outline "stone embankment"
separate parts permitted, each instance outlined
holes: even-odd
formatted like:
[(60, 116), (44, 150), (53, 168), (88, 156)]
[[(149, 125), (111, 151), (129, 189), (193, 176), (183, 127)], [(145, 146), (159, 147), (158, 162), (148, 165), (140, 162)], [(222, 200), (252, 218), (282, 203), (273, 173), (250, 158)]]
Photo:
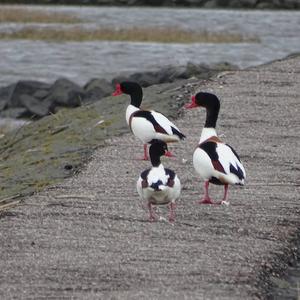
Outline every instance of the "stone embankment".
[(172, 82), (193, 77), (200, 79), (206, 79), (221, 71), (238, 69), (235, 66), (227, 63), (219, 63), (210, 65), (189, 63), (185, 66), (168, 66), (156, 71), (139, 72), (128, 75), (118, 76), (111, 81), (101, 78), (92, 79), (82, 87), (71, 81), (65, 78), (58, 79), (52, 84), (35, 81), (29, 81), (23, 80), (5, 87), (0, 88), (0, 117), (5, 118), (24, 118), (37, 119), (56, 112), (62, 108), (67, 107), (75, 107), (96, 102), (110, 95), (114, 89), (115, 83), (125, 80), (129, 80), (138, 82), (144, 87), (157, 84)]
[(16, 0), (13, 1), (9, 0), (1, 0), (0, 3), (7, 3), (12, 4), (12, 2), (16, 3), (29, 4), (59, 4), (94, 5), (110, 5), (143, 6), (179, 6), (192, 7), (215, 8), (236, 8), (269, 9), (300, 9), (300, 0), (70, 0), (72, 1), (66, 0)]
[[(181, 110), (175, 124), (188, 136), (185, 141), (170, 145), (170, 150), (176, 155), (175, 159), (163, 159), (164, 165), (176, 171), (182, 183), (182, 195), (177, 204), (175, 221), (172, 225), (166, 221), (148, 222), (148, 213), (140, 202), (135, 187), (140, 172), (149, 167), (149, 163), (133, 159), (142, 154), (142, 145), (129, 131), (125, 121), (125, 108), (129, 101), (128, 96), (107, 97), (90, 105), (58, 112), (22, 128), (17, 132), (4, 138), (0, 146), (1, 193), (5, 190), (4, 184), (18, 182), (20, 192), (27, 187), (43, 187), (42, 178), (49, 178), (53, 172), (77, 173), (74, 162), (89, 156), (90, 162), (76, 175), (66, 180), (56, 177), (57, 183), (44, 191), (8, 202), (0, 215), (0, 267), (1, 271), (0, 294), (2, 299), (179, 299), (282, 299), (282, 295), (271, 295), (273, 284), (278, 284), (288, 265), (294, 263), (300, 238), (299, 171), (300, 125), (299, 121), (300, 75), (300, 57), (295, 57), (254, 68), (222, 73), (209, 80), (190, 79), (146, 88), (143, 105), (174, 115), (182, 104), (190, 100), (190, 95), (200, 90), (216, 93), (221, 98), (221, 108), (217, 128), (220, 137), (237, 150), (247, 171), (247, 179), (245, 187), (229, 187), (230, 207), (200, 205), (195, 202), (202, 196), (202, 183), (194, 172), (191, 158), (205, 120), (205, 112), (201, 108), (190, 111)], [(211, 186), (211, 196), (217, 200), (221, 198), (223, 191), (220, 186)], [(168, 210), (161, 206), (156, 212), (163, 218)], [(291, 298), (297, 299), (296, 285)], [(127, 134), (116, 137), (122, 132)]]

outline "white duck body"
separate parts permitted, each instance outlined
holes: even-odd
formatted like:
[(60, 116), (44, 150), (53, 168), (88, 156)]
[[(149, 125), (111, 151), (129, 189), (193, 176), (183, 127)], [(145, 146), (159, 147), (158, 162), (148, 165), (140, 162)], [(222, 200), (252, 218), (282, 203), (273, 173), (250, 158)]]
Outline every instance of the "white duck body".
[(202, 132), (199, 144), (195, 150), (193, 156), (193, 164), (196, 171), (203, 180), (212, 182), (218, 184), (238, 184), (243, 185), (246, 174), (243, 166), (234, 150), (228, 145), (219, 140), (215, 131), (213, 128), (204, 128)]
[[(204, 197), (198, 202), (201, 204), (224, 204), (229, 205), (229, 201), (227, 201), (228, 184), (236, 184), (243, 185), (246, 175), (245, 170), (240, 160), (238, 155), (232, 147), (222, 142), (217, 136), (216, 127), (220, 106), (220, 102), (216, 95), (210, 93), (200, 92), (193, 96), (192, 97), (192, 102), (184, 106), (187, 108), (204, 107), (206, 110), (206, 118), (205, 125), (202, 131), (199, 143), (193, 154), (193, 164), (196, 171), (204, 181)], [(224, 185), (224, 193), (223, 200), (219, 202), (213, 202), (208, 193), (209, 183)]]
[(172, 222), (175, 220), (174, 207), (175, 209), (175, 201), (179, 198), (181, 190), (181, 186), (180, 181), (174, 171), (171, 170), (164, 167), (161, 162), (160, 157), (168, 153), (168, 149), (167, 145), (164, 141), (156, 140), (151, 144), (149, 151), (152, 168), (147, 169), (142, 172), (138, 178), (136, 187), (141, 200), (147, 201), (147, 203), (150, 215), (150, 221), (155, 220), (155, 216), (154, 212), (152, 208), (153, 205), (159, 205), (168, 204), (169, 208), (169, 221)]
[[(177, 127), (166, 117), (162, 114), (158, 112), (146, 110), (141, 110), (140, 106), (143, 99), (143, 92), (141, 86), (135, 82), (126, 81), (116, 85), (116, 89), (112, 96), (117, 96), (124, 93), (130, 95), (131, 101), (129, 105), (126, 110), (126, 121), (134, 135), (142, 141), (144, 145), (144, 155), (143, 160), (148, 160), (147, 144), (152, 143), (158, 140), (168, 143), (169, 142), (176, 142), (185, 138), (185, 135), (181, 133)], [(172, 156), (172, 154), (170, 153), (167, 155)]]
[[(167, 204), (171, 202), (174, 203), (179, 198), (181, 190), (181, 184), (179, 179), (175, 173), (174, 178), (170, 178), (170, 174), (168, 174), (168, 169), (165, 169), (161, 163), (158, 167), (153, 167), (143, 172), (139, 178), (137, 182), (137, 190), (141, 200), (150, 202), (152, 204), (156, 205), (160, 205)], [(151, 186), (156, 184), (157, 188), (151, 187)], [(146, 175), (146, 177), (143, 176)]]
[(182, 135), (177, 127), (166, 117), (162, 114), (158, 112), (151, 110), (152, 111), (141, 110), (133, 105), (130, 104), (126, 110), (126, 121), (134, 135), (140, 139), (144, 144), (151, 142), (153, 140), (161, 140), (167, 142), (175, 142), (179, 141)]

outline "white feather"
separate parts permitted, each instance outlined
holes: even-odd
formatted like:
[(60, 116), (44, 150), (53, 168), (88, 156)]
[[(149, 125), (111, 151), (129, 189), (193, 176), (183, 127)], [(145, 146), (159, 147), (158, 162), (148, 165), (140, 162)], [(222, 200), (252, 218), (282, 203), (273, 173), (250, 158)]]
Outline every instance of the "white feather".
[[(142, 200), (150, 202), (154, 204), (166, 204), (171, 202), (175, 202), (180, 196), (181, 186), (180, 181), (176, 174), (174, 180), (174, 186), (172, 187), (167, 186), (169, 176), (165, 174), (164, 166), (161, 163), (159, 167), (153, 167), (148, 174), (147, 179), (148, 187), (144, 188), (142, 186), (142, 182), (143, 180), (140, 176), (137, 182), (137, 190), (139, 195)], [(155, 191), (152, 187), (151, 189), (151, 184), (155, 183), (160, 180), (163, 184), (159, 186), (160, 191)]]
[(164, 168), (162, 164), (161, 164), (157, 167), (152, 167), (152, 168), (149, 173), (147, 177), (148, 184), (151, 185), (152, 183), (156, 183), (159, 180), (161, 180), (164, 185), (167, 183), (169, 176), (165, 174), (165, 172)]
[(140, 139), (144, 144), (149, 142), (153, 139), (157, 138), (157, 134), (151, 122), (150, 123), (147, 119), (139, 117), (133, 117), (131, 121), (131, 129), (134, 135)]
[(214, 168), (210, 158), (208, 154), (203, 150), (201, 148), (197, 147), (194, 152), (193, 157), (193, 164), (196, 171), (200, 176), (203, 180), (209, 180), (212, 176), (216, 177), (217, 174)]
[(199, 144), (210, 138), (214, 136), (217, 136), (217, 132), (216, 132), (215, 128), (203, 128), (203, 130), (202, 130), (199, 142)]
[(128, 126), (129, 124), (129, 120), (131, 115), (135, 112), (141, 109), (138, 108), (136, 107), (135, 106), (130, 104), (130, 106), (129, 104), (126, 110), (126, 121)]
[[(167, 132), (166, 134), (157, 132), (156, 131), (152, 123), (145, 118), (141, 117), (133, 117), (131, 120), (131, 129), (134, 135), (140, 139), (143, 143), (147, 143), (154, 139), (158, 139), (167, 142), (175, 142), (181, 140), (178, 136), (173, 134), (171, 126), (180, 131), (171, 121), (169, 121), (166, 117), (160, 113), (151, 110), (151, 113), (159, 125)], [(135, 112), (139, 110), (139, 109), (132, 105), (128, 105), (126, 112), (126, 120), (129, 125), (130, 116)]]

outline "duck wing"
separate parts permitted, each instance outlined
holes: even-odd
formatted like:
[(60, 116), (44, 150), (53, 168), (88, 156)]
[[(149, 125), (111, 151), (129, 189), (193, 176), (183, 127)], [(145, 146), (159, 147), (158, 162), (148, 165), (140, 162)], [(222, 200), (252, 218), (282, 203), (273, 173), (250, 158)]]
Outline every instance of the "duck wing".
[(233, 174), (237, 176), (238, 180), (242, 181), (246, 176), (245, 170), (237, 154), (234, 149), (230, 146), (221, 142), (207, 141), (200, 144), (199, 146), (202, 150), (206, 152), (210, 158), (213, 166), (216, 171), (223, 173), (227, 175)]
[(167, 176), (168, 177), (167, 186), (172, 187), (173, 187), (175, 182), (174, 183), (175, 177), (176, 175), (174, 171), (167, 168), (165, 168), (165, 173)]
[(153, 127), (156, 132), (159, 133), (170, 135), (176, 135), (181, 139), (185, 138), (185, 135), (180, 132), (176, 125), (173, 124), (167, 117), (160, 113), (154, 111), (140, 110), (135, 112), (134, 112), (131, 117), (132, 118), (143, 118), (145, 119), (152, 124)]
[(241, 180), (245, 179), (246, 175), (245, 170), (241, 162), (239, 157), (234, 149), (230, 146), (226, 144), (222, 143), (217, 143), (216, 151), (219, 157), (219, 161), (221, 165), (222, 165), (224, 169), (226, 174), (233, 174), (237, 176), (239, 180)]
[(153, 126), (156, 132), (166, 134), (170, 134), (164, 127), (160, 125), (154, 117), (152, 113), (149, 111), (140, 110), (133, 113), (130, 118), (129, 124), (131, 124), (131, 119), (134, 118), (142, 118), (151, 123)]
[(151, 169), (150, 168), (145, 170), (141, 173), (140, 177), (141, 179), (141, 187), (144, 188), (148, 187), (149, 186), (148, 181), (148, 175)]
[[(223, 154), (222, 157), (224, 156), (223, 160), (226, 167), (226, 170), (228, 170), (228, 165), (229, 167), (229, 171), (231, 174), (235, 174), (239, 179), (240, 180), (242, 180), (246, 178), (246, 172), (244, 167), (241, 162), (240, 158), (236, 152), (232, 147), (227, 144), (223, 144), (222, 148), (224, 148), (224, 150), (223, 151), (220, 147), (220, 152), (221, 150)], [(226, 156), (225, 154), (226, 152)]]
[(170, 135), (177, 135), (180, 139), (184, 139), (185, 137), (185, 135), (181, 133), (177, 126), (170, 121), (166, 116), (159, 112), (154, 111), (150, 111), (151, 114), (155, 120), (159, 125), (161, 127)]

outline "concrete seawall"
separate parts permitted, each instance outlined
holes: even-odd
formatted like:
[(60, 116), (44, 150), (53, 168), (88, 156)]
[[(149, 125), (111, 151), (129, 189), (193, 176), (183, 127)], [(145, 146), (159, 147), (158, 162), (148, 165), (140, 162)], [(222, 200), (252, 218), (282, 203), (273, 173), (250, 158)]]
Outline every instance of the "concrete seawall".
[[(137, 161), (133, 158), (142, 154), (142, 144), (129, 133), (107, 139), (104, 146), (95, 151), (90, 161), (80, 173), (44, 191), (25, 198), (19, 205), (0, 213), (1, 250), (0, 263), (1, 272), (0, 289), (1, 298), (104, 299), (247, 299), (266, 298), (270, 292), (273, 280), (283, 275), (289, 263), (294, 259), (299, 233), (300, 220), (299, 191), (299, 172), (300, 124), (299, 120), (300, 76), (300, 57), (295, 57), (251, 69), (221, 73), (213, 79), (205, 81), (190, 80), (146, 88), (144, 104), (154, 107), (164, 99), (175, 100), (177, 96), (187, 102), (191, 93), (199, 90), (212, 92), (218, 95), (222, 101), (217, 130), (222, 139), (238, 151), (247, 171), (247, 181), (244, 188), (229, 188), (230, 206), (202, 206), (195, 203), (202, 196), (202, 183), (195, 174), (191, 160), (193, 149), (197, 145), (205, 117), (204, 110), (181, 111), (176, 124), (188, 136), (184, 142), (170, 145), (170, 149), (175, 153), (177, 159), (163, 159), (164, 165), (176, 171), (183, 185), (182, 197), (177, 204), (175, 224), (162, 221), (151, 223), (147, 221), (147, 211), (142, 207), (135, 189), (135, 183), (140, 172), (149, 166), (148, 162)], [(213, 198), (220, 199), (223, 189), (215, 185), (211, 190)], [(119, 99), (124, 102), (124, 110), (129, 100), (125, 95)], [(163, 216), (168, 212), (163, 208), (158, 210)], [(112, 104), (115, 98), (107, 98)]]

